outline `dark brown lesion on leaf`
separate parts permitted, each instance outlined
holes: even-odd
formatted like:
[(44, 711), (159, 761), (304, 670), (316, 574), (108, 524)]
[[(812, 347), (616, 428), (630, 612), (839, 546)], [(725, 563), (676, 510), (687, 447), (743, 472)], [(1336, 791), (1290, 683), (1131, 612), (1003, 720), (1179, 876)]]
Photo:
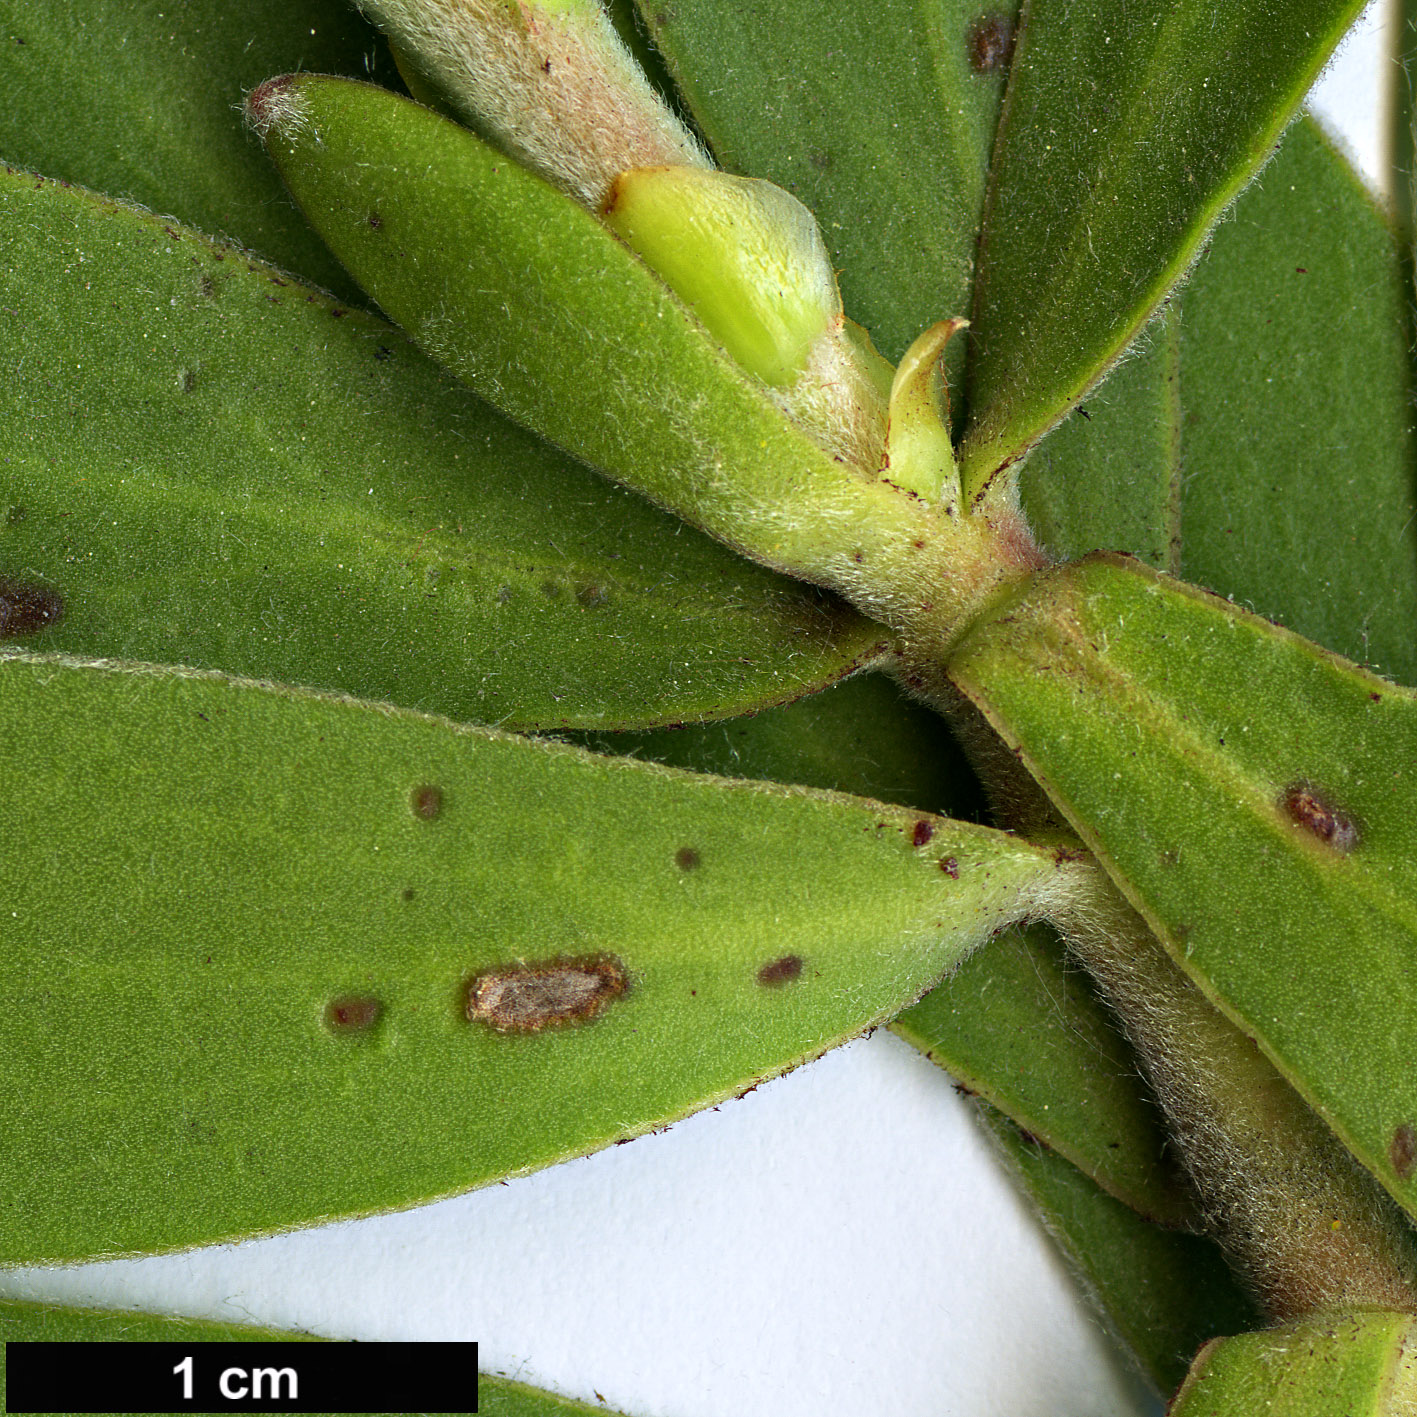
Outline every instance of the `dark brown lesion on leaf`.
[(701, 863), (700, 853), (695, 847), (685, 846), (678, 849), (675, 854), (675, 864), (681, 871), (688, 872), (698, 869)]
[(628, 975), (622, 962), (613, 955), (602, 954), (573, 958), (558, 958), (546, 961), (493, 967), (476, 975), (468, 986), (465, 1013), (468, 1020), (483, 1023), (500, 1032), (536, 1033), (550, 1027), (585, 1024), (595, 1019), (629, 990)]
[(757, 980), (760, 985), (771, 988), (781, 987), (798, 979), (803, 971), (804, 961), (799, 955), (786, 955), (763, 965), (757, 972)]
[(1000, 75), (1006, 71), (1012, 59), (1015, 40), (1015, 26), (1011, 17), (1003, 12), (979, 15), (970, 25), (966, 33), (966, 53), (970, 67), (974, 73), (981, 75)]
[(325, 1024), (331, 1031), (339, 1033), (354, 1033), (367, 1031), (377, 1023), (382, 1014), (382, 1004), (376, 997), (364, 995), (342, 995), (331, 1000), (325, 1009)]
[(32, 636), (57, 624), (63, 618), (64, 602), (58, 593), (44, 586), (0, 577), (0, 640)]
[(1401, 1123), (1394, 1131), (1389, 1148), (1389, 1158), (1394, 1171), (1400, 1180), (1405, 1181), (1410, 1180), (1417, 1168), (1417, 1131), (1411, 1123)]
[(414, 788), (410, 794), (410, 808), (414, 815), (423, 820), (435, 820), (443, 811), (443, 793), (441, 788), (433, 784), (420, 784)]
[(1359, 843), (1359, 830), (1353, 818), (1334, 805), (1326, 796), (1311, 784), (1302, 782), (1293, 784), (1285, 789), (1282, 799), (1283, 810), (1293, 823), (1334, 850), (1345, 854), (1352, 851)]
[(917, 848), (922, 847), (929, 843), (935, 833), (935, 827), (929, 820), (921, 819), (914, 823), (911, 834), (912, 845)]

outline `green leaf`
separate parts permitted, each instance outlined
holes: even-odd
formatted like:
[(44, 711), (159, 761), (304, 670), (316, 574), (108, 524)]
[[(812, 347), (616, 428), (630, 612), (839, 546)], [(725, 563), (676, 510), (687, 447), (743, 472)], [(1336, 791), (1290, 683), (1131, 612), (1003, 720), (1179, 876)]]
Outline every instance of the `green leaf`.
[(366, 84), (290, 75), (263, 86), (247, 105), (282, 174), (317, 228), (365, 288), (424, 348), (510, 416), (765, 564), (830, 584), (888, 584), (882, 566), (920, 577), (943, 552), (939, 524), (919, 500), (829, 455), (783, 415), (763, 385), (734, 364), (665, 285), (590, 213), (468, 132), (431, 111)]
[(1235, 1282), (1218, 1247), (1210, 1239), (1168, 1230), (1145, 1220), (1099, 1188), (1068, 1161), (1044, 1147), (984, 1102), (977, 1109), (1012, 1172), (1036, 1207), (1074, 1273), (1117, 1337), (1163, 1396), (1175, 1390), (1200, 1345), (1216, 1335), (1257, 1327), (1262, 1318)]
[(866, 673), (784, 706), (727, 721), (637, 733), (587, 733), (575, 737), (587, 749), (735, 778), (760, 779), (849, 793), (958, 818), (982, 820), (985, 808), (977, 781), (939, 714), (906, 697), (884, 674)]
[(940, 319), (968, 313), (973, 282), (976, 234), (983, 205), (985, 176), (1002, 92), (1013, 4), (985, 5), (974, 0), (889, 0), (866, 7), (848, 0), (676, 0), (671, 6), (640, 0), (641, 12), (719, 161), (730, 170), (770, 180), (794, 194), (816, 213), (838, 274), (847, 314), (867, 329), (893, 364), (919, 333)]
[(1417, 1406), (1417, 1321), (1412, 1315), (1380, 1311), (1324, 1313), (1286, 1327), (1219, 1340), (1200, 1353), (1191, 1374), (1168, 1411), (1171, 1417), (1250, 1417), (1262, 1411), (1268, 1417), (1407, 1417)]
[(399, 332), (188, 231), (77, 191), (17, 174), (0, 177), (0, 216), (8, 236), (0, 261), (1, 383), (0, 582), (39, 586), (62, 599), (63, 616), (38, 643), (79, 654), (188, 664), (327, 688), (505, 726), (639, 725), (745, 712), (820, 688), (877, 651), (887, 633), (824, 594), (758, 569), (520, 432), (441, 373)]
[(1019, 476), (1020, 499), (1029, 522), (1039, 542), (1060, 559), (1075, 559), (1093, 550), (1125, 550), (1158, 569), (1176, 571), (1181, 549), (1180, 523), (1182, 399), (1186, 389), (1180, 370), (1180, 316), (1174, 305), (1163, 312), (1121, 363), (1028, 457)]
[[(146, 1314), (134, 1311), (99, 1311), (0, 1298), (0, 1393), (4, 1392), (5, 1342), (174, 1342), (203, 1343), (242, 1342), (321, 1342), (316, 1336), (252, 1325)], [(596, 1413), (616, 1417), (615, 1411), (600, 1405), (594, 1407), (494, 1375), (478, 1373), (479, 1417), (575, 1417), (579, 1414)], [(8, 1410), (0, 1399), (0, 1414)]]
[(1291, 128), (1279, 153), (1221, 226), (1183, 297), (1181, 389), (1186, 411), (1181, 442), (1184, 469), (1182, 573), (1337, 651), (1409, 682), (1417, 682), (1417, 464), (1408, 355), (1406, 264), (1391, 230), (1357, 177), (1312, 121)]
[(1412, 773), (1417, 760), (1417, 697), (1225, 602), (1117, 558), (1095, 557), (1046, 575), (969, 636), (948, 669), (1041, 782), (1180, 965), (1259, 1046), (1402, 1205), (1417, 1213), (1417, 1095), (1408, 1044), (1417, 1022), (1417, 983), (1410, 964), (1417, 932), (1417, 820), (1412, 809)]
[(341, 0), (246, 0), (236, 6), (212, 0), (155, 5), (147, 0), (0, 0), (0, 159), (135, 202), (241, 244), (287, 269), (352, 299), (357, 290), (297, 211), (242, 123), (239, 104), (245, 92), (273, 72), (297, 68), (398, 81), (382, 38)]
[(6, 786), (0, 875), (3, 993), (25, 1026), (0, 1033), (6, 1262), (160, 1250), (416, 1203), (589, 1151), (723, 1099), (893, 1015), (980, 941), (1018, 916), (1059, 870), (1051, 854), (1000, 833), (836, 794), (696, 776), (341, 699), (203, 674), (12, 655), (0, 664), (0, 766)]
[(1077, 966), (1066, 965), (1059, 940), (1045, 926), (1007, 932), (968, 958), (953, 975), (895, 1021), (891, 1027), (959, 1080), (1082, 1171), (1107, 1192), (1148, 1218), (1175, 1226), (1195, 1225), (1194, 1201), (1168, 1154), (1158, 1107), (1139, 1084), (1137, 1060)]
[(1020, 17), (1019, 38), (1000, 127), (982, 238), (969, 389), (971, 425), (963, 452), (966, 493), (976, 493), (1001, 469), (1017, 459), (1078, 402), (1133, 340), (1198, 253), (1209, 227), (1259, 167), (1333, 46), (1359, 10), (1358, 0), (1235, 0), (1137, 0), (1123, 8), (1107, 0), (1028, 0)]

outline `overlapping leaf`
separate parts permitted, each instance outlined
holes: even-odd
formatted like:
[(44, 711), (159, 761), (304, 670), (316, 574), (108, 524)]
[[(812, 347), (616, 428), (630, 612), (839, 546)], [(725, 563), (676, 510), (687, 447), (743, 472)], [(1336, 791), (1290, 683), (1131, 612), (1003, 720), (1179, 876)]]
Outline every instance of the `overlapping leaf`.
[(1103, 0), (1029, 0), (1023, 7), (982, 234), (969, 385), (971, 425), (963, 453), (966, 491), (977, 491), (1001, 468), (1015, 461), (1079, 401), (1139, 332), (1200, 249), (1208, 229), (1263, 162), (1304, 92), (1358, 8), (1358, 0), (1236, 0), (1219, 8), (1208, 0), (1140, 0), (1123, 8)]
[(640, 0), (643, 15), (720, 162), (730, 170), (770, 180), (799, 196), (817, 215), (839, 276), (847, 314), (868, 329), (884, 354), (894, 363), (919, 333), (939, 319), (967, 313), (974, 276), (975, 236), (983, 205), (985, 176), (1012, 38), (1012, 4), (985, 8), (968, 0), (893, 0), (867, 7), (844, 0), (820, 0), (809, 6), (787, 0), (680, 0), (666, 7)]
[(1216, 1341), (1200, 1354), (1190, 1377), (1168, 1412), (1174, 1417), (1249, 1417), (1261, 1411), (1269, 1417), (1317, 1417), (1340, 1413), (1347, 1417), (1405, 1417), (1417, 1407), (1417, 1322), (1412, 1315), (1379, 1311), (1318, 1315), (1297, 1324)]
[(142, 205), (234, 242), (350, 300), (358, 291), (302, 218), (242, 123), (240, 105), (243, 94), (270, 74), (296, 68), (366, 77), (397, 86), (398, 77), (381, 38), (343, 0), (246, 0), (237, 7), (210, 0), (158, 5), (145, 0), (0, 0), (0, 159)]
[(1114, 559), (1100, 556), (1053, 573), (970, 637), (950, 671), (1038, 777), (1185, 970), (1260, 1046), (1406, 1209), (1417, 1212), (1417, 1093), (1407, 1045), (1417, 1020), (1417, 989), (1410, 966), (1417, 930), (1417, 817), (1412, 786), (1417, 754), (1417, 697), (1219, 600)]
[(1052, 931), (1037, 926), (1027, 931), (1010, 931), (964, 962), (952, 976), (894, 1022), (897, 1032), (1107, 1191), (1146, 1217), (1175, 1227), (1195, 1224), (1194, 1203), (1169, 1154), (1159, 1111), (1140, 1085), (1137, 1060), (1076, 966), (1068, 968)]
[(1242, 1332), (1260, 1325), (1260, 1316), (1235, 1282), (1217, 1246), (1209, 1239), (1159, 1228), (1101, 1190), (1074, 1166), (1027, 1135), (988, 1104), (979, 1105), (980, 1116), (1072, 1268), (1116, 1334), (1163, 1397), (1170, 1394), (1182, 1380), (1199, 1346), (1216, 1335)]
[(630, 726), (741, 713), (813, 690), (847, 672), (882, 643), (883, 631), (825, 595), (756, 568), (522, 433), (438, 371), (400, 332), (188, 231), (81, 192), (15, 173), (0, 176), (0, 366), (0, 596), (34, 585), (62, 601), (62, 618), (43, 627), (46, 649), (188, 664), (330, 688), (468, 719), (518, 726)]

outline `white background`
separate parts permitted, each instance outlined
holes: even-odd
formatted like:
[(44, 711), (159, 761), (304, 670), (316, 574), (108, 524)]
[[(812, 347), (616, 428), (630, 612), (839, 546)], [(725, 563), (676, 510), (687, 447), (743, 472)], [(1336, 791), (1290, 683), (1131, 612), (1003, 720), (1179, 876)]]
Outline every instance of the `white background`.
[[(644, 1417), (1119, 1417), (1159, 1412), (1078, 1301), (1057, 1257), (994, 1163), (947, 1077), (884, 1031), (667, 1132), (514, 1182), (403, 1214), (163, 1258), (0, 1274), (0, 1294), (272, 1324), (343, 1338), (479, 1340), (484, 1367)], [(1381, 164), (1380, 74), (1387, 63), (1380, 17), (1372, 6), (1313, 97), (1316, 110), (1338, 129), (1370, 176)]]

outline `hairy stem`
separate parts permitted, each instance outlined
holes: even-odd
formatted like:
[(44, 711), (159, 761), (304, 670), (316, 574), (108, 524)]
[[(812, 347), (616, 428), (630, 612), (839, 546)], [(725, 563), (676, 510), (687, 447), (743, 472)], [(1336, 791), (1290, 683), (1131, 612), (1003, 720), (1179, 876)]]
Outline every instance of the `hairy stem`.
[(1169, 958), (1144, 923), (1097, 866), (1072, 906), (1056, 920), (1070, 947), (1103, 989), (1142, 1059), (1189, 1173), (1197, 1188), (1206, 1222), (1274, 1320), (1292, 1320), (1316, 1311), (1371, 1305), (1403, 1310), (1417, 1309), (1417, 1260), (1410, 1231), (1394, 1203), (1244, 1033), (1217, 1011)]

